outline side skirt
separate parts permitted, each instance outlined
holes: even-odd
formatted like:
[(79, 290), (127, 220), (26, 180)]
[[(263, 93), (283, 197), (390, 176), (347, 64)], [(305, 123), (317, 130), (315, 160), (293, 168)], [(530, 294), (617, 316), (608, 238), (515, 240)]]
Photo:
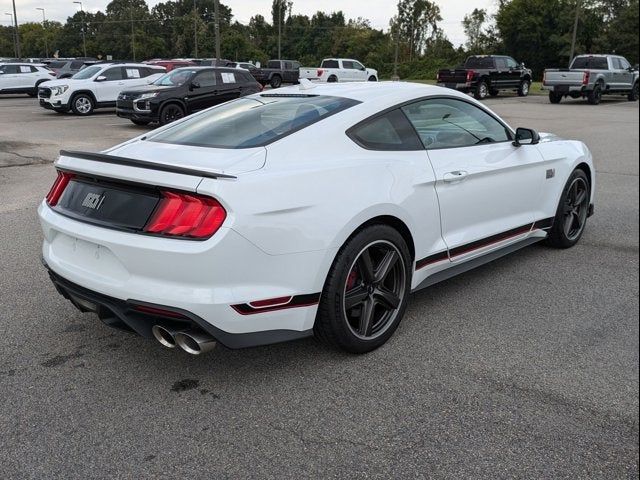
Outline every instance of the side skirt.
[(475, 258), (463, 263), (457, 264), (447, 269), (438, 272), (428, 277), (411, 292), (415, 292), (456, 276), (488, 263), (540, 241), (545, 239), (538, 237), (529, 237), (513, 244), (507, 246), (503, 248)]

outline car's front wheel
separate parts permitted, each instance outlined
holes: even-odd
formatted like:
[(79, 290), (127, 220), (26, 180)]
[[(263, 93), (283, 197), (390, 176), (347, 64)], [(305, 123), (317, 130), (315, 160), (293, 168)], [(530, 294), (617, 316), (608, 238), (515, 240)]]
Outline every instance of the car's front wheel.
[(71, 103), (71, 108), (75, 114), (84, 116), (89, 115), (93, 113), (94, 107), (93, 99), (89, 95), (85, 94), (77, 94), (73, 99)]
[(161, 110), (159, 116), (159, 124), (162, 126), (166, 125), (182, 118), (185, 116), (185, 111), (180, 105), (173, 103), (164, 106)]
[(518, 92), (518, 96), (525, 97), (529, 95), (531, 83), (529, 80), (522, 80), (519, 86)]
[(376, 349), (387, 341), (397, 328), (405, 312), (411, 287), (411, 255), (404, 239), (395, 229), (386, 225), (372, 225), (356, 233), (342, 248), (335, 259), (324, 286), (314, 330), (316, 336), (324, 342), (352, 353), (364, 353)]
[(628, 96), (628, 100), (634, 102), (639, 100), (640, 95), (639, 82), (636, 82), (633, 87), (631, 92), (630, 92)]
[(563, 191), (557, 210), (553, 225), (547, 237), (547, 244), (556, 248), (568, 248), (573, 246), (578, 243), (584, 231), (589, 213), (591, 194), (590, 183), (588, 178), (584, 171), (580, 169), (576, 169), (569, 178)]

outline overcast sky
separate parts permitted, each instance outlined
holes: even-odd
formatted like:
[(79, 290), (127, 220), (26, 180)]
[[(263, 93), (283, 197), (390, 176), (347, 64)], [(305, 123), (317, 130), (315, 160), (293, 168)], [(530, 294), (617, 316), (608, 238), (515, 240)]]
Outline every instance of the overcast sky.
[[(369, 19), (373, 27), (386, 29), (390, 19), (396, 11), (396, 0), (294, 0), (293, 13), (311, 15), (320, 9), (326, 12), (342, 10), (348, 18), (364, 17)], [(466, 0), (435, 0), (441, 9), (443, 18), (441, 25), (449, 39), (456, 45), (463, 43), (465, 39), (461, 24), (463, 17), (475, 7), (488, 9), (493, 12), (495, 0), (477, 0), (473, 3)], [(36, 10), (37, 7), (45, 8), (47, 19), (63, 22), (79, 8), (72, 0), (15, 0), (19, 23), (42, 20), (42, 12)], [(235, 19), (246, 24), (253, 15), (258, 13), (270, 19), (271, 0), (222, 0), (223, 3), (231, 8)], [(110, 0), (83, 0), (84, 9), (90, 11), (104, 10)], [(0, 8), (5, 10), (0, 13), (12, 12), (11, 0), (0, 0)], [(2, 14), (0, 20), (4, 26), (10, 23), (10, 17)], [(162, 0), (146, 0), (151, 7)]]

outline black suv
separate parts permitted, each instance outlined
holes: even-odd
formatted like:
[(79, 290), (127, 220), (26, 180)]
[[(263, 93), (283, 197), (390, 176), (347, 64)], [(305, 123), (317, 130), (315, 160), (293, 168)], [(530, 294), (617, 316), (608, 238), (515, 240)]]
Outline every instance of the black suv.
[(197, 111), (243, 96), (259, 92), (262, 88), (248, 71), (230, 68), (198, 67), (183, 67), (171, 71), (149, 85), (123, 91), (119, 95), (117, 101), (117, 116), (131, 120), (135, 125), (146, 125), (153, 122), (165, 125)]

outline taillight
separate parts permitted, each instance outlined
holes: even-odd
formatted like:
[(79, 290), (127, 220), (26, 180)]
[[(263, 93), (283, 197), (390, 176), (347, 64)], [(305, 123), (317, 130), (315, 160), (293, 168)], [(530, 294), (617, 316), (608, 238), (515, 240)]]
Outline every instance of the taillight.
[(74, 176), (74, 174), (67, 172), (58, 171), (57, 173), (58, 175), (54, 183), (46, 197), (46, 201), (48, 205), (52, 206), (56, 206), (62, 194), (67, 186), (69, 182)]
[(320, 77), (323, 75), (324, 71), (323, 69), (317, 69), (317, 76)]
[(475, 71), (473, 70), (469, 70), (468, 72), (467, 70), (466, 81), (467, 82), (471, 82), (473, 79), (475, 75)]
[(546, 70), (544, 73), (543, 71), (543, 85), (546, 85), (547, 83), (546, 78), (547, 74)]
[(582, 84), (586, 86), (587, 85), (589, 84), (590, 77), (590, 73), (589, 71), (585, 71), (583, 74), (583, 77)]
[(150, 220), (144, 228), (145, 232), (190, 238), (207, 238), (213, 235), (220, 227), (226, 218), (226, 211), (219, 202), (212, 198), (199, 195), (177, 192), (163, 191), (161, 200)]

